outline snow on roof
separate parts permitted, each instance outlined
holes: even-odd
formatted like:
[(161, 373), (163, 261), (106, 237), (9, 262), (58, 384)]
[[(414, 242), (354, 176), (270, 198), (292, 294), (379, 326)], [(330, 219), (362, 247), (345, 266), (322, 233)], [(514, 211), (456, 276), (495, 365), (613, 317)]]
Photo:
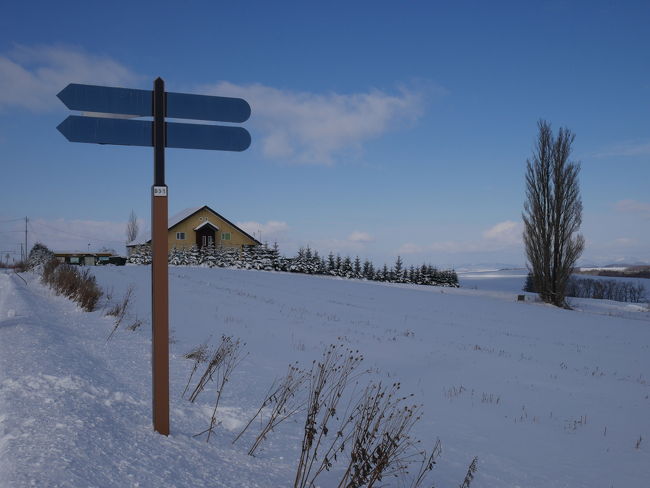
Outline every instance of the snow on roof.
[(205, 221), (193, 229), (195, 231), (196, 231), (204, 227), (205, 226), (210, 226), (217, 230), (219, 230), (219, 227), (218, 227), (207, 220)]
[(181, 211), (168, 218), (168, 229), (169, 229), (176, 225), (180, 222), (199, 210), (203, 208), (203, 206), (198, 207), (188, 208)]

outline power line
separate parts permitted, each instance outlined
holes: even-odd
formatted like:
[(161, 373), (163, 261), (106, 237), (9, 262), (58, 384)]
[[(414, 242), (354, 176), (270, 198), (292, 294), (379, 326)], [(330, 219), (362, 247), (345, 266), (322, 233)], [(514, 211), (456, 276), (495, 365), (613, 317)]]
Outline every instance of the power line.
[[(93, 241), (106, 242), (110, 242), (115, 243), (124, 244), (124, 241), (120, 241), (111, 239), (106, 239), (100, 238), (96, 236), (91, 236), (78, 234), (67, 230), (57, 228), (50, 225), (40, 222), (36, 225), (44, 227), (50, 230), (58, 233), (63, 235), (86, 239)], [(39, 231), (35, 230), (33, 226), (33, 221), (30, 221), (29, 224), (30, 229), (35, 233), (39, 233)]]

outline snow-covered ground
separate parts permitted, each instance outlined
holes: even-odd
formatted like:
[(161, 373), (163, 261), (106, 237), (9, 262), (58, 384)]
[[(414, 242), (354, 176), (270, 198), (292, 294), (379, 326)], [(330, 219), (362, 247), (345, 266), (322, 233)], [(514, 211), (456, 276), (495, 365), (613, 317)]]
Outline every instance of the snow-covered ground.
[[(479, 469), (472, 487), (643, 487), (650, 479), (650, 315), (645, 306), (590, 300), (571, 300), (577, 311), (562, 310), (535, 302), (531, 294), (525, 302), (517, 302), (526, 272), (520, 270), (460, 277), (462, 289), (395, 285), (282, 273), (182, 267), (170, 267), (171, 316), (171, 435), (166, 438), (151, 432), (150, 361), (150, 267), (138, 266), (94, 268), (99, 284), (119, 301), (129, 286), (134, 286), (133, 302), (125, 321), (110, 341), (106, 341), (114, 322), (101, 311), (85, 313), (64, 298), (53, 296), (33, 275), (26, 274), (27, 286), (13, 274), (0, 272), (0, 487), (43, 486), (96, 487), (290, 486), (293, 481), (304, 419), (296, 418), (273, 433), (254, 458), (245, 454), (256, 433), (249, 430), (234, 446), (230, 442), (257, 409), (270, 384), (295, 360), (308, 367), (327, 345), (341, 341), (365, 354), (365, 365), (381, 377), (401, 380), (404, 392), (413, 392), (425, 411), (415, 433), (428, 448), (440, 437), (444, 450), (430, 478), (438, 487), (459, 485), (473, 456), (479, 457)], [(192, 437), (208, 426), (214, 388), (193, 404), (180, 398), (192, 366), (182, 355), (209, 338), (214, 342), (224, 333), (243, 339), (247, 354), (224, 391), (217, 418), (222, 422), (208, 445), (203, 437)], [(322, 487), (336, 486), (337, 466), (319, 480)], [(125, 329), (138, 318), (144, 323), (135, 333)]]

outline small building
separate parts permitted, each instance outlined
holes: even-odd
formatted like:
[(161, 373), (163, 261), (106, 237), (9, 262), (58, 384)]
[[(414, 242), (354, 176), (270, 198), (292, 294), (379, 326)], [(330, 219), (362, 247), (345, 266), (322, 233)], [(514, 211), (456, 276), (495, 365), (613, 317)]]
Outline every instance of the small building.
[(61, 252), (53, 252), (54, 256), (59, 262), (69, 264), (92, 266), (96, 265), (101, 261), (109, 260), (114, 255), (110, 252), (94, 252), (96, 253), (77, 251), (63, 251)]
[[(245, 246), (251, 246), (262, 245), (259, 241), (218, 213), (207, 206), (186, 209), (168, 218), (168, 251), (175, 249), (188, 249), (194, 246), (200, 248), (207, 246), (241, 248)], [(144, 241), (128, 245), (129, 254), (134, 247), (144, 244), (150, 244), (151, 238), (147, 236)]]

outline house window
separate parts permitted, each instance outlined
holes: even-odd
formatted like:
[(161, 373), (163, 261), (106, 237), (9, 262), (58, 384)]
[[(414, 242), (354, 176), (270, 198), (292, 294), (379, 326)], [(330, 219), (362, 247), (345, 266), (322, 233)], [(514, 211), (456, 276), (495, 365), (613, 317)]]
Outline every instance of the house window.
[(185, 232), (177, 232), (176, 235), (176, 239), (179, 240), (185, 240)]
[(221, 236), (221, 240), (231, 240), (231, 233), (229, 232), (223, 232)]

